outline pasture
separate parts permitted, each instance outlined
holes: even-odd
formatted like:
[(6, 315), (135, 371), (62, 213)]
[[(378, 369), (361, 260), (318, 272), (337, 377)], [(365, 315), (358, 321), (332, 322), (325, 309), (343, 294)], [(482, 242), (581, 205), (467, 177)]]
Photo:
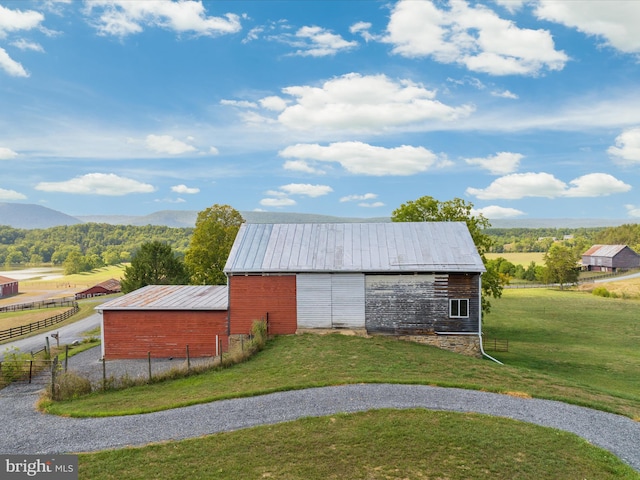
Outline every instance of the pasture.
[(504, 258), (515, 265), (522, 265), (525, 269), (529, 266), (532, 261), (541, 266), (544, 265), (544, 252), (507, 252), (503, 253), (490, 253), (484, 254), (488, 260), (495, 259), (500, 257)]

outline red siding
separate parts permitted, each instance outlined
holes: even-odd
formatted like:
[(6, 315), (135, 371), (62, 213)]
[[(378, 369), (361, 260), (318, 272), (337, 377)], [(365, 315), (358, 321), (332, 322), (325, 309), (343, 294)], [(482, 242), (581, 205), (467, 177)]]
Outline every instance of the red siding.
[(164, 358), (171, 357), (186, 358), (186, 346), (189, 345), (189, 353), (191, 357), (215, 356), (216, 352), (216, 333), (221, 341), (222, 347), (225, 352), (228, 346), (227, 325), (227, 311), (114, 311), (104, 310), (103, 314), (105, 359), (121, 359), (146, 358), (149, 351), (154, 358)]
[(0, 298), (13, 295), (18, 294), (18, 281), (15, 281), (7, 279), (9, 281), (0, 284)]
[(269, 334), (292, 334), (296, 332), (297, 326), (296, 293), (296, 279), (295, 275), (269, 276), (229, 276), (229, 282), (230, 300), (229, 298), (230, 334), (249, 334), (253, 321), (268, 318)]

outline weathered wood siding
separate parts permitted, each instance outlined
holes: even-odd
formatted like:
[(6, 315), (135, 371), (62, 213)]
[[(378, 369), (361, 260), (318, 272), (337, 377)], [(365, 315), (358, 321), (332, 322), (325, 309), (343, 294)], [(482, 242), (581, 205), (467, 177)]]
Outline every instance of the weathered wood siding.
[[(479, 285), (479, 275), (451, 274), (420, 274), (416, 275), (367, 275), (365, 282), (365, 310), (367, 331), (374, 333), (389, 333), (403, 335), (425, 335), (437, 332), (459, 332), (472, 333), (478, 331), (479, 309), (478, 291)], [(449, 318), (449, 299), (469, 299), (469, 318)]]
[(225, 352), (228, 346), (227, 327), (227, 311), (191, 311), (185, 310), (173, 311), (151, 310), (104, 310), (103, 315), (104, 354), (106, 359), (145, 359), (150, 351), (153, 358), (186, 358), (186, 346), (189, 345), (190, 356), (195, 357), (216, 356), (216, 334), (221, 341), (222, 347)]
[(254, 321), (268, 318), (269, 334), (294, 334), (297, 328), (296, 303), (296, 275), (270, 275), (266, 276), (258, 275), (230, 275), (229, 280), (229, 302), (230, 334), (249, 334)]
[(628, 247), (626, 247), (613, 257), (612, 263), (612, 267), (616, 269), (627, 269), (638, 268), (640, 265), (640, 256)]

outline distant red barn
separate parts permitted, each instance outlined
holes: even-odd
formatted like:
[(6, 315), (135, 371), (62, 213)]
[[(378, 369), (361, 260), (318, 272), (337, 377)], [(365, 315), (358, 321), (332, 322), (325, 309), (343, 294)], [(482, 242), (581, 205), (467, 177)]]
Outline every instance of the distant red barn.
[(8, 297), (9, 296), (18, 294), (18, 280), (13, 279), (4, 276), (0, 276), (0, 298)]
[(619, 270), (627, 270), (640, 267), (640, 256), (636, 252), (626, 245), (594, 245), (582, 255), (582, 269), (590, 271), (596, 271), (615, 272)]
[(121, 291), (120, 281), (115, 279), (110, 279), (106, 281), (93, 286), (83, 291), (79, 292), (75, 294), (75, 299), (92, 298), (92, 297), (108, 295), (118, 293), (122, 292)]

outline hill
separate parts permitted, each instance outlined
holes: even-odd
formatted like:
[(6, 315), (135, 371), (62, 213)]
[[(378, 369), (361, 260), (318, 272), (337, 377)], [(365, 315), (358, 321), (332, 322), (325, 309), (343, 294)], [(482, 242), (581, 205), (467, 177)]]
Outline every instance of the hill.
[(72, 225), (84, 222), (77, 218), (49, 208), (38, 205), (32, 204), (0, 203), (0, 225), (7, 225), (14, 228), (27, 229), (38, 229), (64, 225)]
[[(35, 204), (0, 203), (0, 224), (23, 229), (35, 229), (83, 223), (103, 223), (115, 225), (130, 225), (137, 226), (156, 225), (177, 228), (194, 227), (198, 211), (182, 210), (164, 210), (145, 215), (93, 215), (73, 216)], [(390, 217), (374, 217), (368, 218), (332, 216), (328, 215), (285, 212), (240, 211), (248, 223), (325, 223), (390, 222)], [(584, 218), (562, 219), (541, 219), (503, 219), (491, 220), (492, 228), (581, 228), (618, 226), (627, 223), (636, 223), (629, 219), (596, 219)]]

